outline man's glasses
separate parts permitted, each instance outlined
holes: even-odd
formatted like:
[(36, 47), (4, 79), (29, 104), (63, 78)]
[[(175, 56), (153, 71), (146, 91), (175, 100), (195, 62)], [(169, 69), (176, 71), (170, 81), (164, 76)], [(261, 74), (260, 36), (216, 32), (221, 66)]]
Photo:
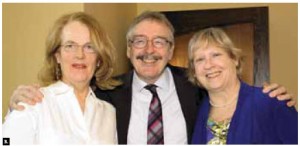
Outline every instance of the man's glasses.
[(88, 53), (95, 53), (96, 51), (96, 47), (95, 49), (94, 45), (88, 43), (83, 45), (79, 45), (75, 43), (65, 43), (67, 44), (61, 45), (62, 49), (66, 52), (71, 52), (69, 53), (73, 52), (71, 53), (77, 52), (78, 49), (81, 48), (83, 49), (83, 52)]
[(153, 47), (154, 45), (154, 47), (159, 49), (163, 48), (167, 48), (171, 43), (171, 41), (170, 41), (166, 38), (162, 37), (158, 37), (154, 38), (151, 40), (150, 40), (145, 36), (136, 36), (131, 40), (129, 40), (131, 44), (132, 47), (137, 48), (145, 48), (148, 44), (149, 41), (151, 41)]

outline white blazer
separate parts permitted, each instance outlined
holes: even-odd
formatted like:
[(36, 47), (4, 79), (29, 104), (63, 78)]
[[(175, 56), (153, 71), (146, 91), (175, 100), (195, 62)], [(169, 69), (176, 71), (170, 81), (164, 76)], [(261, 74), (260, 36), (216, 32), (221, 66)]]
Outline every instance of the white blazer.
[(9, 137), (11, 144), (117, 144), (116, 131), (116, 121), (115, 108), (110, 104), (104, 101), (98, 99), (90, 88), (89, 93), (86, 98), (84, 114), (81, 110), (80, 106), (73, 91), (72, 87), (60, 81), (39, 90), (45, 95), (43, 101), (34, 106), (23, 104), (26, 107), (24, 111), (20, 111), (14, 110), (6, 117), (6, 121), (3, 125), (3, 137)]

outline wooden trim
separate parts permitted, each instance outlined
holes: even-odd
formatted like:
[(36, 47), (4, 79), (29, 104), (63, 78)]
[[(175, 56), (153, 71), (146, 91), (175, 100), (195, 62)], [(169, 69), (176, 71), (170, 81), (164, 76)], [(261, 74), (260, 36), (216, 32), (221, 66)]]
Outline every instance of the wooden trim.
[(181, 11), (163, 12), (169, 20), (173, 25), (175, 30), (175, 36), (197, 31), (204, 28), (214, 26), (223, 26), (242, 23), (253, 23), (254, 27), (254, 57), (253, 80), (255, 86), (260, 86), (266, 81), (270, 81), (269, 70), (269, 39), (268, 16), (268, 7), (254, 7), (252, 8), (244, 8), (222, 9), (198, 10)]

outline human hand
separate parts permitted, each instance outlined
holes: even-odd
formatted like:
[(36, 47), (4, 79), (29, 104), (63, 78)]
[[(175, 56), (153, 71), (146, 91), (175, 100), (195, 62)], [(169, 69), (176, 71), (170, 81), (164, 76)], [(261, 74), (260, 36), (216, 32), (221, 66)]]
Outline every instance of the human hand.
[(297, 106), (297, 98), (293, 96), (294, 95), (288, 93), (286, 88), (276, 83), (268, 84), (269, 83), (264, 83), (263, 88), (263, 93), (269, 93), (269, 96), (272, 98), (277, 97), (278, 100), (289, 100), (286, 105), (290, 107), (295, 106), (297, 110), (296, 104)]
[(35, 84), (33, 85), (22, 85), (18, 86), (16, 90), (14, 90), (14, 91), (11, 97), (10, 96), (10, 101), (9, 106), (11, 110), (15, 109), (16, 110), (24, 110), (25, 107), (21, 105), (18, 105), (19, 102), (23, 102), (28, 104), (30, 105), (34, 105), (38, 102), (41, 102), (43, 97), (43, 95), (39, 90), (39, 85)]

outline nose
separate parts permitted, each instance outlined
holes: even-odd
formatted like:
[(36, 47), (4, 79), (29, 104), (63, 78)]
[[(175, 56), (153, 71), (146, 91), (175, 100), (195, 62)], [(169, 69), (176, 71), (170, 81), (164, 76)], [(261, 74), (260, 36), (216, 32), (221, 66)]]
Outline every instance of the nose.
[(153, 53), (155, 48), (150, 40), (149, 40), (146, 46), (146, 52), (150, 54)]
[(75, 56), (76, 54), (76, 58), (81, 59), (83, 59), (85, 55), (84, 52), (83, 46), (79, 46), (76, 51)]
[(213, 61), (209, 58), (205, 60), (204, 65), (204, 69), (209, 69), (213, 66), (212, 62)]

